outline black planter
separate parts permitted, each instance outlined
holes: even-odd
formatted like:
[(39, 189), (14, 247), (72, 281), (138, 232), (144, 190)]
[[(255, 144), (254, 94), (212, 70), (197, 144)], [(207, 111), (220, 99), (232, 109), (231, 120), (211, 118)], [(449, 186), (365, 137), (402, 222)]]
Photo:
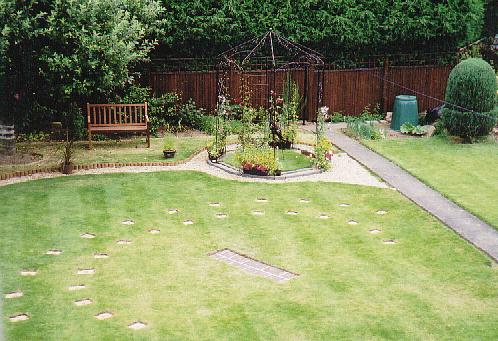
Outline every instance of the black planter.
[(268, 171), (262, 171), (255, 168), (251, 168), (253, 169), (243, 169), (243, 173), (246, 174), (258, 176), (267, 176), (269, 175)]
[(208, 153), (208, 158), (211, 162), (215, 162), (215, 163), (217, 162), (219, 157), (215, 155), (212, 155)]
[(177, 150), (163, 150), (164, 157), (167, 159), (172, 158), (174, 158), (176, 151)]

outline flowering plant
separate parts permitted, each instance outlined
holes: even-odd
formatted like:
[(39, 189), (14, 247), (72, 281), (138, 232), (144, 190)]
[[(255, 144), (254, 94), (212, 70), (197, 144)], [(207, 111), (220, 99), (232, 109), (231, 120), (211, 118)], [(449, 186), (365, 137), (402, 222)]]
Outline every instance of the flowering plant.
[(254, 146), (247, 146), (243, 149), (237, 150), (236, 155), (237, 162), (241, 165), (244, 171), (248, 171), (255, 170), (262, 173), (275, 174), (278, 168), (278, 161), (274, 159), (273, 150), (267, 147), (263, 148), (257, 148)]

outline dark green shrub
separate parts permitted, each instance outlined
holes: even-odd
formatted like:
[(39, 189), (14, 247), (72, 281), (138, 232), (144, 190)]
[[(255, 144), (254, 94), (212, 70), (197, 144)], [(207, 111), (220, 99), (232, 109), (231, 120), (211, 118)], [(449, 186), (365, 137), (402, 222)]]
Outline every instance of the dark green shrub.
[(169, 92), (157, 97), (151, 96), (151, 88), (134, 85), (127, 89), (126, 94), (115, 101), (123, 103), (139, 103), (148, 102), (150, 123), (151, 127), (151, 133), (155, 135), (160, 127), (164, 127), (168, 130), (180, 131), (190, 128), (204, 130), (210, 130), (209, 123), (204, 118), (205, 112), (203, 108), (198, 108), (192, 100), (188, 100), (186, 104), (181, 104), (181, 98), (176, 92)]
[(463, 138), (465, 142), (472, 142), (475, 138), (488, 135), (496, 123), (496, 78), (493, 69), (488, 63), (481, 59), (475, 58), (471, 58), (461, 62), (451, 71), (448, 82), (445, 99), (448, 103), (443, 111), (442, 122), (449, 135), (458, 136)]
[(489, 112), (493, 110), (496, 103), (496, 77), (493, 68), (484, 60), (477, 58), (471, 58), (463, 61), (454, 67), (449, 76), (445, 97), (446, 102), (465, 108), (466, 110), (459, 108), (452, 108), (462, 111)]
[(203, 121), (203, 116), (206, 115), (205, 110), (201, 108), (198, 108), (193, 100), (189, 99), (185, 104), (181, 105), (177, 108), (176, 112), (170, 112), (171, 115), (167, 118), (168, 124), (170, 124), (172, 129), (177, 130), (183, 130), (187, 128), (200, 129), (201, 125)]
[(496, 124), (497, 120), (497, 116), (495, 112), (486, 113), (472, 112), (464, 112), (454, 109), (450, 109), (446, 108), (442, 117), (442, 122), (449, 135), (462, 137), (465, 142), (472, 142), (474, 138), (480, 137), (488, 135)]

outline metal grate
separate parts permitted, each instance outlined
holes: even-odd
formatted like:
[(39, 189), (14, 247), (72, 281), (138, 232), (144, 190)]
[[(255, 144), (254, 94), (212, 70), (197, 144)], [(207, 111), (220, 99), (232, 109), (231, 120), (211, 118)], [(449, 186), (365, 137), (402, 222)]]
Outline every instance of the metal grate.
[(217, 251), (209, 255), (211, 257), (222, 261), (228, 264), (234, 265), (250, 273), (275, 280), (281, 282), (286, 281), (298, 276), (298, 274), (264, 263), (226, 248), (225, 249)]

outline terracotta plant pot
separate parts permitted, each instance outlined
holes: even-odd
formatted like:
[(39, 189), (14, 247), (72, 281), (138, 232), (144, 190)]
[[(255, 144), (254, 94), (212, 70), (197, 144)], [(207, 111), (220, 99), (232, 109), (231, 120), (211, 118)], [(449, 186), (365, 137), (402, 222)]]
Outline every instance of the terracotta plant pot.
[(172, 158), (174, 158), (176, 151), (177, 150), (163, 150), (164, 157), (167, 159)]

